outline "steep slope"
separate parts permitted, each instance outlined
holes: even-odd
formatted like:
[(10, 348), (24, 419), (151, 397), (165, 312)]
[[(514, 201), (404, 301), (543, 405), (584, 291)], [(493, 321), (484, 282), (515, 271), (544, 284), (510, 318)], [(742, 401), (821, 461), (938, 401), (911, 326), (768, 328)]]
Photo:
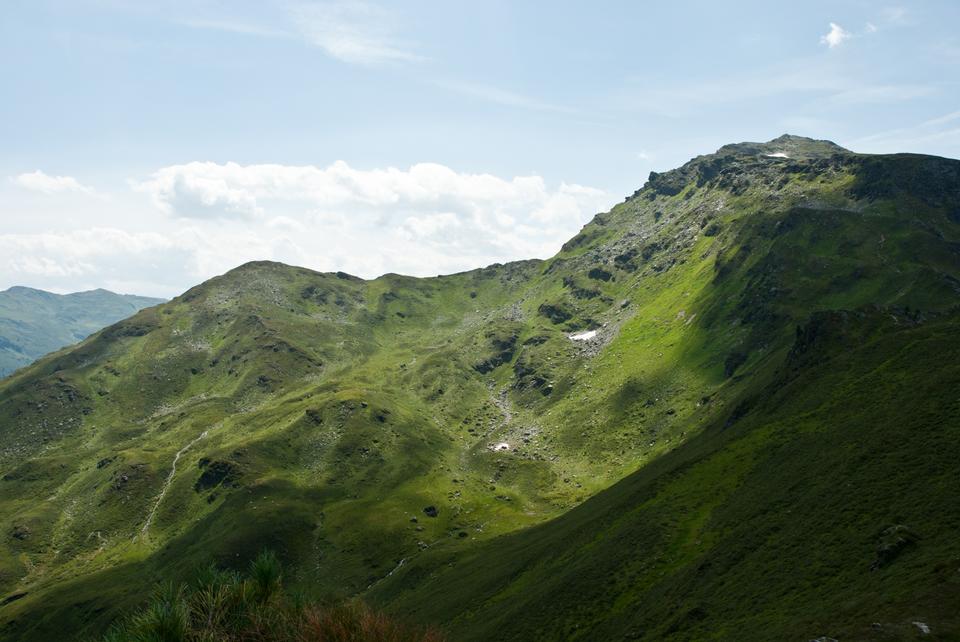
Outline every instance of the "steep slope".
[[(425, 280), (388, 275), (372, 281), (261, 262), (243, 266), (17, 373), (0, 385), (0, 533), (7, 534), (0, 552), (0, 621), (7, 636), (40, 640), (57, 630), (95, 631), (126, 607), (139, 602), (154, 579), (183, 577), (209, 560), (240, 566), (265, 545), (280, 551), (301, 589), (317, 597), (363, 595), (414, 616), (450, 624), (458, 635), (480, 639), (614, 635), (696, 637), (746, 623), (749, 599), (769, 599), (756, 621), (782, 632), (813, 621), (800, 616), (870, 585), (828, 583), (819, 602), (784, 588), (791, 576), (805, 582), (826, 576), (803, 573), (801, 542), (837, 541), (838, 557), (879, 534), (861, 528), (904, 525), (923, 538), (923, 560), (949, 560), (953, 550), (941, 535), (953, 520), (880, 512), (888, 477), (910, 487), (904, 507), (925, 487), (932, 502), (957, 515), (942, 476), (956, 472), (947, 459), (955, 414), (949, 405), (953, 319), (960, 296), (960, 162), (913, 155), (861, 156), (826, 142), (786, 136), (770, 142), (732, 145), (659, 175), (609, 213), (599, 215), (555, 257)], [(863, 607), (906, 610), (932, 581), (895, 562), (871, 577), (904, 578), (904, 590)], [(849, 499), (866, 495), (863, 516), (834, 522), (819, 513), (814, 497)], [(731, 593), (731, 601), (701, 605), (689, 575), (701, 559), (709, 563), (704, 589)], [(874, 468), (834, 495), (828, 488), (848, 467), (868, 460)], [(780, 546), (768, 549), (746, 535), (771, 524), (780, 527)], [(773, 578), (775, 550), (787, 555), (798, 574)], [(900, 452), (894, 433), (907, 440), (929, 425), (938, 429)], [(935, 466), (904, 474), (900, 464), (930, 455)], [(855, 611), (836, 608), (823, 622), (846, 626)], [(735, 578), (759, 591), (752, 597), (723, 584)], [(826, 419), (840, 413), (855, 431), (841, 432)], [(860, 455), (866, 429), (883, 436)], [(785, 511), (799, 500), (801, 520), (793, 524)], [(792, 487), (776, 475), (804, 473)], [(776, 621), (772, 614), (792, 606), (795, 614)], [(923, 423), (908, 421), (922, 405)]]
[(794, 349), (769, 385), (746, 397), (726, 418), (623, 481), (550, 523), (491, 541), (465, 554), (428, 554), (379, 587), (371, 597), (408, 617), (447, 622), (455, 640), (611, 640), (615, 639), (738, 640), (871, 640), (958, 639), (960, 592), (960, 501), (957, 494), (957, 451), (960, 373), (960, 316), (955, 314), (919, 319), (901, 312), (869, 311), (819, 313), (800, 332)]
[(32, 362), (45, 354), (82, 340), (91, 334), (144, 308), (162, 303), (163, 299), (116, 294), (102, 289), (61, 295), (25, 287), (13, 287), (0, 293), (0, 377), (7, 376), (15, 370)]

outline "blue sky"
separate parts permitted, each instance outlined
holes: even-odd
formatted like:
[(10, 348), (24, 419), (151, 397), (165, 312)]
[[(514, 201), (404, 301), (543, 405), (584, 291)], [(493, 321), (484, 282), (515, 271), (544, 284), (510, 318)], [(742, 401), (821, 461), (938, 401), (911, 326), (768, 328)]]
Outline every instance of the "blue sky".
[(343, 269), (368, 277), (389, 271), (428, 275), (530, 256), (546, 257), (593, 215), (642, 185), (649, 171), (668, 169), (728, 142), (771, 139), (785, 132), (830, 139), (863, 153), (913, 151), (960, 158), (960, 2), (593, 2), (211, 2), (80, 0), (57, 2), (8, 0), (0, 10), (0, 223), (0, 287), (23, 284), (63, 291), (97, 287), (169, 296), (246, 260), (269, 258), (325, 270)]

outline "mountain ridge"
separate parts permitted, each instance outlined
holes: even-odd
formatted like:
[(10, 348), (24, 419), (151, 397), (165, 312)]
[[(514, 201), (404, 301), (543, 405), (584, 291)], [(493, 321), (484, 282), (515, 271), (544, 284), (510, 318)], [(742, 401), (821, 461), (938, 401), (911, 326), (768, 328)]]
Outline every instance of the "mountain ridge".
[(101, 288), (82, 292), (59, 294), (25, 286), (13, 286), (0, 293), (0, 377), (5, 376), (45, 354), (79, 341), (95, 331), (134, 313), (145, 307), (162, 303), (164, 299), (117, 294)]
[[(955, 317), (960, 295), (960, 230), (954, 217), (960, 162), (930, 157), (871, 157), (839, 152), (808, 159), (769, 158), (752, 152), (693, 161), (651, 179), (631, 198), (593, 219), (551, 259), (510, 263), (426, 279), (389, 275), (370, 280), (265, 262), (248, 263), (101, 331), (77, 346), (44, 359), (0, 384), (0, 478), (8, 498), (0, 501), (0, 592), (17, 597), (0, 610), (3, 634), (37, 640), (65, 626), (88, 633), (142, 600), (149, 580), (182, 578), (211, 559), (228, 568), (271, 546), (288, 562), (295, 587), (326, 597), (363, 596), (400, 614), (448, 625), (462, 639), (589, 639), (591, 629), (616, 637), (703, 639), (738, 631), (743, 639), (768, 639), (801, 630), (813, 637), (843, 629), (851, 639), (909, 639), (901, 605), (929, 606), (930, 568), (953, 560), (948, 525), (923, 516), (933, 506), (958, 514), (938, 471), (949, 471)], [(787, 552), (792, 575), (767, 580), (778, 599), (751, 616), (742, 607), (762, 599), (746, 589), (774, 573), (771, 558), (747, 528), (772, 529), (770, 550)], [(881, 530), (901, 525), (923, 536), (863, 577), (880, 538), (862, 524), (875, 522)], [(817, 513), (804, 495), (850, 499), (842, 474), (861, 482), (863, 512)], [(883, 474), (912, 490), (897, 502), (899, 515), (885, 513)], [(730, 603), (682, 591), (699, 574), (716, 595), (740, 595)], [(934, 608), (929, 625), (953, 632), (959, 623)], [(808, 570), (801, 565), (803, 540), (818, 541)], [(908, 447), (895, 441), (897, 427), (923, 437)], [(858, 628), (869, 612), (885, 627), (875, 634)], [(828, 586), (821, 600), (790, 584)], [(870, 425), (881, 438), (874, 445), (857, 441)], [(841, 597), (865, 604), (859, 612), (830, 602)], [(776, 474), (778, 462), (801, 482), (793, 486)], [(915, 470), (897, 464), (925, 458), (936, 465)], [(738, 577), (737, 591), (722, 588), (725, 576)], [(803, 613), (803, 604), (823, 615), (819, 624)], [(854, 432), (830, 427), (831, 412)], [(782, 510), (793, 504), (801, 516), (792, 522)], [(890, 576), (903, 588), (875, 586)], [(862, 448), (875, 468), (860, 467)], [(930, 495), (910, 505), (922, 486)]]

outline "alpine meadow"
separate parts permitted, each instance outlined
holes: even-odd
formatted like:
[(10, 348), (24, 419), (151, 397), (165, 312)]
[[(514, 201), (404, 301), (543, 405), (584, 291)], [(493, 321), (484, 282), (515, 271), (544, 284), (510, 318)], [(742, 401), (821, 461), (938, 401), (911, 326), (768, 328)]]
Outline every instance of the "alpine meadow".
[(598, 215), (549, 260), (510, 263), (432, 279), (389, 275), (370, 281), (267, 262), (251, 262), (105, 329), (74, 347), (42, 359), (0, 383), (2, 426), (3, 633), (11, 639), (52, 639), (63, 629), (92, 635), (143, 601), (159, 581), (185, 581), (208, 564), (241, 569), (262, 550), (274, 550), (285, 566), (285, 585), (319, 601), (361, 598), (408, 621), (444, 626), (453, 639), (788, 639), (792, 633), (859, 639), (908, 639), (921, 633), (911, 622), (921, 616), (945, 639), (960, 633), (960, 512), (955, 441), (960, 400), (960, 161), (917, 155), (858, 155), (825, 141), (785, 136), (763, 144), (733, 144), (659, 175), (608, 213)]

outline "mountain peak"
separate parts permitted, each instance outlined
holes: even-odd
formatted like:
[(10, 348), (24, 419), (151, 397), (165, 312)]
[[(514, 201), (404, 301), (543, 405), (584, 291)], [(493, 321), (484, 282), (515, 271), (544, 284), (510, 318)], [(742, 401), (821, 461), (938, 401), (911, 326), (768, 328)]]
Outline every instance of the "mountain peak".
[(797, 162), (807, 164), (839, 161), (843, 163), (858, 156), (830, 140), (820, 140), (788, 134), (784, 134), (767, 142), (743, 142), (724, 145), (715, 152), (695, 157), (680, 167), (663, 173), (651, 172), (648, 180), (644, 187), (628, 198), (635, 198), (645, 189), (649, 189), (648, 194), (676, 195), (690, 184), (702, 185), (722, 175), (729, 177), (736, 175), (740, 177), (778, 174), (786, 167), (794, 167)]
[(765, 143), (757, 142), (746, 142), (724, 145), (713, 156), (735, 155), (740, 156), (761, 156), (777, 158), (809, 159), (829, 157), (838, 154), (850, 154), (850, 151), (829, 140), (821, 140), (789, 134), (784, 134)]

